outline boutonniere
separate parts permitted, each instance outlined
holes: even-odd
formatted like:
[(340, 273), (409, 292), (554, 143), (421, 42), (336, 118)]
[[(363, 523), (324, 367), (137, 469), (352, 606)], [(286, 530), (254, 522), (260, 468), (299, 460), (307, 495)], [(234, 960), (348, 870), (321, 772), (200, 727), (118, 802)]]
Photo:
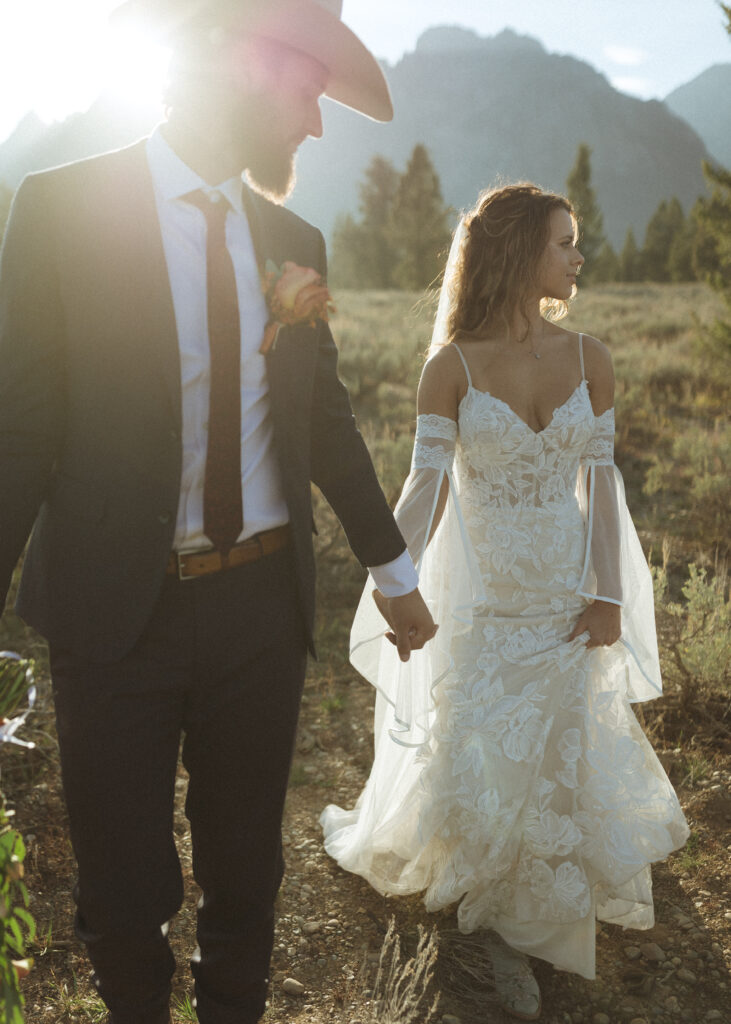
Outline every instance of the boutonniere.
[(328, 321), (330, 314), (335, 312), (335, 307), (329, 291), (321, 275), (312, 268), (302, 267), (291, 261), (285, 261), (280, 269), (271, 260), (267, 260), (262, 286), (269, 312), (269, 318), (259, 352), (265, 354), (274, 345), (280, 328), (289, 325), (302, 325), (315, 326), (317, 320)]

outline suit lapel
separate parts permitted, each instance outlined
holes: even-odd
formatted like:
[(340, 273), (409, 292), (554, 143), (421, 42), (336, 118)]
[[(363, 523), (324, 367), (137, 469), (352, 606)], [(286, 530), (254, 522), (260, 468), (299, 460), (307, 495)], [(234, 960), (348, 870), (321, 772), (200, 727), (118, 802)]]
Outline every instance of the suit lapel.
[(174, 309), (156, 202), (143, 140), (119, 152), (109, 184), (110, 195), (105, 199), (111, 244), (109, 248), (111, 265), (106, 270), (112, 280), (116, 280), (120, 297), (118, 309), (110, 309), (109, 313), (124, 329), (131, 353), (139, 359), (139, 372), (149, 379), (151, 371), (161, 379), (174, 424), (179, 428), (181, 417), (180, 357)]

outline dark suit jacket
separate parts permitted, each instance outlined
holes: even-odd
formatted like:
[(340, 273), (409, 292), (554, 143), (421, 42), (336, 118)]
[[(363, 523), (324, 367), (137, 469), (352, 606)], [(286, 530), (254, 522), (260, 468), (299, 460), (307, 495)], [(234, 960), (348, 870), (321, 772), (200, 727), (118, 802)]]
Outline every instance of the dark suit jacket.
[[(54, 644), (96, 661), (116, 660), (131, 648), (143, 630), (162, 585), (175, 527), (181, 472), (181, 400), (179, 352), (171, 294), (143, 140), (132, 147), (27, 177), (17, 193), (7, 228), (0, 264), (0, 607), (31, 529), (17, 606), (20, 614)], [(386, 503), (336, 371), (337, 352), (327, 325), (283, 329), (267, 361), (276, 450), (289, 510), (304, 627), (311, 647), (314, 609), (314, 567), (310, 480), (319, 486), (341, 520), (354, 553), (364, 565), (384, 564), (399, 555), (405, 546)], [(325, 249), (321, 233), (290, 212), (255, 195), (251, 221), (260, 259), (289, 260), (325, 272)]]

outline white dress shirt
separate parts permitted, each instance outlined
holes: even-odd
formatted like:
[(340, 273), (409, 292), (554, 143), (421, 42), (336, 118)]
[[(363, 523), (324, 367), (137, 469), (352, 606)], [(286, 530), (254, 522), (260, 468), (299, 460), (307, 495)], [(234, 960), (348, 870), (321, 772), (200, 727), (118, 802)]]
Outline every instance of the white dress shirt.
[[(176, 550), (198, 550), (212, 546), (203, 529), (203, 499), (209, 406), (209, 354), (206, 293), (206, 222), (202, 212), (182, 198), (195, 189), (225, 197), (231, 207), (226, 222), (226, 244), (233, 262), (241, 324), (241, 470), (244, 526), (238, 540), (285, 524), (289, 518), (274, 447), (265, 359), (259, 352), (268, 313), (261, 287), (257, 262), (243, 204), (241, 178), (232, 178), (212, 188), (177, 156), (163, 136), (159, 125), (147, 141), (146, 154), (153, 182), (177, 328), (181, 364), (183, 465), (174, 544)], [(417, 586), (416, 572), (406, 551), (394, 561), (370, 570), (377, 588), (388, 598), (409, 592)]]

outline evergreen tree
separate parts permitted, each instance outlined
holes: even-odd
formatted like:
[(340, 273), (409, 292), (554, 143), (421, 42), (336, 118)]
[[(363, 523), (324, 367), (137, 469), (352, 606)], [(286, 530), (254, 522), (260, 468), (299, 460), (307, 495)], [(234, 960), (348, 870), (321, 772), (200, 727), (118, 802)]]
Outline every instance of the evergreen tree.
[(614, 249), (608, 241), (605, 240), (594, 261), (591, 280), (595, 283), (606, 282), (615, 282), (621, 279), (621, 270), (620, 261)]
[(403, 289), (419, 290), (427, 287), (435, 280), (443, 266), (444, 254), (450, 239), (449, 221), (450, 208), (444, 204), (439, 179), (424, 145), (415, 145), (405, 171), (399, 181), (394, 201), (390, 230), (390, 237), (396, 253), (397, 261), (394, 272), (394, 282)]
[[(731, 171), (705, 162), (702, 169), (712, 190), (710, 198), (700, 200), (696, 207), (703, 245), (702, 252), (697, 243), (694, 255), (695, 264), (702, 279), (706, 280), (723, 298), (731, 316)], [(731, 374), (731, 319), (717, 319), (700, 340), (700, 348), (711, 360), (717, 373), (723, 373), (727, 380)]]
[(360, 205), (362, 238), (361, 269), (364, 281), (363, 287), (388, 288), (393, 286), (393, 275), (397, 257), (390, 236), (390, 226), (399, 180), (398, 172), (391, 162), (380, 155), (375, 155), (366, 170), (364, 182), (360, 186)]
[(596, 261), (605, 242), (603, 227), (603, 216), (598, 205), (595, 192), (591, 184), (591, 148), (585, 143), (581, 143), (578, 148), (574, 165), (570, 172), (566, 181), (567, 195), (577, 215), (579, 226), (579, 247), (586, 260), (585, 267), (581, 270), (582, 278), (590, 281), (597, 279)]
[(680, 202), (676, 197), (668, 201), (662, 200), (647, 225), (644, 243), (641, 255), (641, 271), (643, 279), (660, 282), (671, 281), (671, 273), (669, 261), (670, 252), (676, 237), (685, 230), (685, 217)]
[(627, 232), (623, 249), (619, 257), (620, 267), (619, 280), (626, 282), (630, 282), (637, 281), (640, 277), (640, 252), (638, 248), (633, 230), (630, 228)]
[(368, 282), (364, 282), (364, 254), (368, 249), (364, 228), (349, 214), (339, 214), (334, 225), (328, 275), (329, 283), (335, 288), (366, 288), (370, 286)]
[(697, 280), (697, 276), (694, 266), (694, 251), (696, 238), (699, 228), (695, 215), (694, 209), (685, 220), (683, 225), (676, 233), (672, 241), (668, 257), (668, 268), (670, 280), (674, 282), (688, 282)]

